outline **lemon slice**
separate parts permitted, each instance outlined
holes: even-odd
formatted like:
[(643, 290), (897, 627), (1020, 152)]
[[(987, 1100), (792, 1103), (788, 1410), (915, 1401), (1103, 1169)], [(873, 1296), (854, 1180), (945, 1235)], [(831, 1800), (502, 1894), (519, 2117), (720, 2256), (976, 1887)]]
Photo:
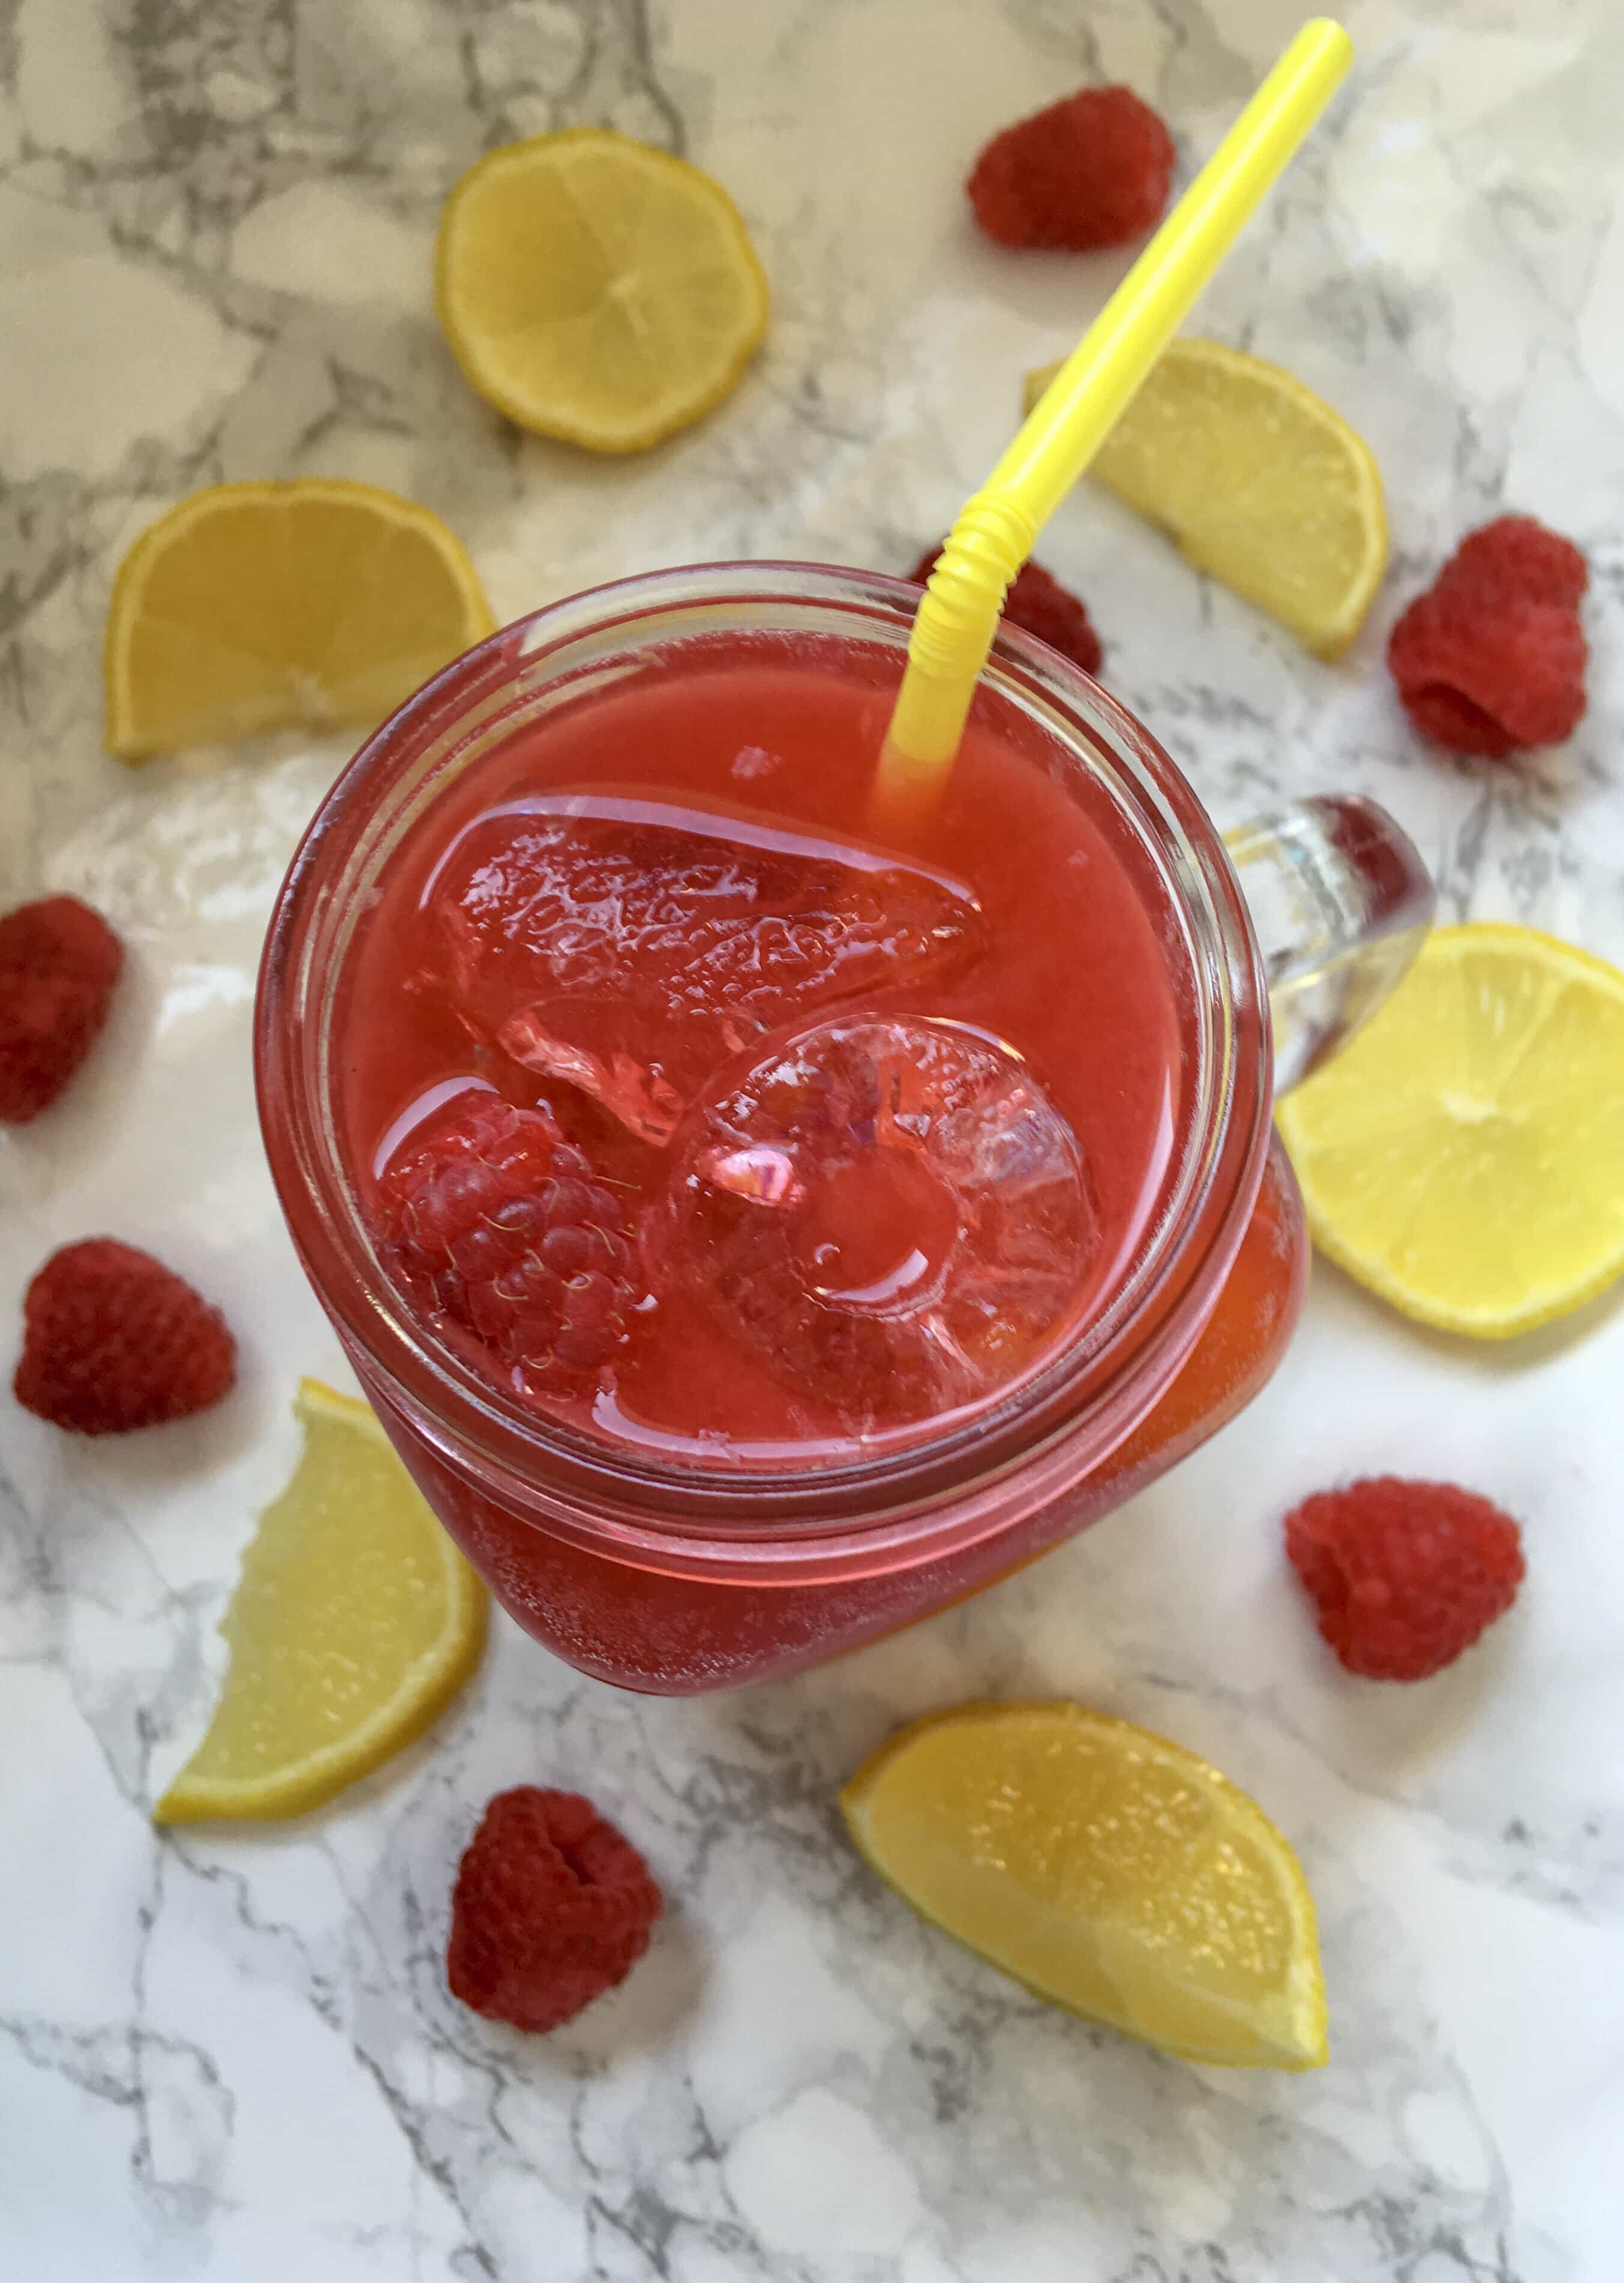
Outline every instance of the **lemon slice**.
[(768, 287), (742, 222), (725, 190), (695, 167), (612, 131), (575, 128), (496, 149), (462, 176), (448, 197), (440, 223), (437, 269), (439, 311), (450, 345), (471, 386), (521, 426), (608, 454), (642, 450), (696, 420), (731, 393), (763, 336), (768, 315)]
[(1300, 1181), (1313, 1238), (1333, 1261), (1407, 1314), (1440, 1329), (1484, 1338), (1509, 1337), (1578, 1308), (1624, 1272), (1624, 973), (1534, 930), (1506, 924), (1472, 924), (1434, 931), (1395, 995), (1324, 1070), (1281, 1102), (1277, 1120)]
[(1305, 2069), (1325, 2061), (1325, 2010), (1312, 1902), (1294, 1852), (1254, 1803), (1208, 1765), (1160, 1736), (1072, 1703), (973, 1704), (921, 1720), (901, 1733), (859, 1769), (841, 1798), (854, 1839), (872, 1866), (927, 1917), (1046, 1999), (1188, 2060)]
[[(1361, 626), (1387, 568), (1387, 532), (1380, 474), (1369, 448), (1336, 412), (1284, 369), (1209, 340), (1194, 339), (1171, 342), (1091, 464), (1090, 472), (1174, 538), (1187, 558), (1288, 627), (1312, 651), (1331, 658), (1344, 651)], [(1027, 375), (1025, 388), (1029, 411), (1059, 367)]]
[(291, 1817), (315, 1807), (399, 1751), (433, 1720), (478, 1667), (486, 1633), (486, 1589), (443, 1531), (366, 1406), (307, 1378), (294, 1405), (307, 1439), (294, 1477), (262, 1516), (221, 1628), (231, 1651), (224, 1689), (202, 1743), (153, 1810), (157, 1823)]
[(303, 479), (291, 482), (223, 484), (189, 495), (142, 534), (126, 555), (115, 580), (105, 643), (108, 750), (129, 762), (197, 743), (228, 742), (281, 727), (373, 726), (455, 657), (493, 630), (494, 622), (476, 573), (459, 541), (435, 515), (384, 489), (349, 481)]

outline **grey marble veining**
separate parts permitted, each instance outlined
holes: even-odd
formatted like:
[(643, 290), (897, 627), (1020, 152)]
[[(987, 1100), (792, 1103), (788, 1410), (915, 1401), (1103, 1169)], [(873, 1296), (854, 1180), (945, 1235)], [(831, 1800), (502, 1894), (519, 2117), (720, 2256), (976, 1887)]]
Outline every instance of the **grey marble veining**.
[[(1624, 2256), (1616, 2147), (1624, 2123), (1624, 1788), (1620, 1777), (1624, 1320), (1607, 1304), (1504, 1357), (1427, 1338), (1323, 1272), (1287, 1366), (1241, 1423), (1116, 1518), (972, 1606), (799, 1680), (689, 1704), (626, 1699), (565, 1671), (501, 1625), (480, 1679), (423, 1746), (319, 1817), (259, 1835), (154, 1834), (146, 1810), (199, 1732), (220, 1669), (215, 1625), (253, 1517), (291, 1468), (295, 1376), (343, 1369), (281, 1232), (253, 1133), (246, 1053), (253, 963), (276, 881), (341, 751), (297, 744), (123, 771), (100, 754), (99, 641), (113, 567), (144, 522), (198, 483), (319, 471), (391, 484), (450, 518), (505, 615), (631, 569), (738, 552), (905, 566), (984, 471), (1014, 419), (1020, 373), (1068, 343), (1126, 261), (1013, 261), (973, 238), (958, 183), (987, 132), (1084, 76), (1129, 78), (1169, 117), (1186, 175), (1256, 80), (1297, 12), (1256, 0), (0, 0), (0, 900), (74, 888), (110, 912), (133, 956), (109, 1039), (62, 1110), (0, 1144), (0, 1321), (52, 1244), (103, 1227), (152, 1245), (221, 1301), (245, 1338), (245, 1383), (218, 1414), (121, 1448), (80, 1447), (0, 1412), (0, 2268), (46, 2283), (181, 2278), (746, 2283), (1613, 2283)], [(1607, 0), (1356, 0), (1361, 71), (1207, 299), (1199, 326), (1291, 366), (1368, 435), (1387, 477), (1395, 566), (1367, 629), (1340, 666), (1315, 662), (1100, 496), (1068, 503), (1042, 552), (1092, 603), (1107, 671), (1226, 822), (1282, 793), (1351, 786), (1388, 801), (1437, 868), (1449, 916), (1518, 916), (1624, 957), (1624, 210), (1615, 114), (1624, 15)], [(843, 1776), (899, 1718), (979, 1695), (1075, 1695), (1177, 1735), (1255, 1792), (1302, 1852), (1322, 1913), (1334, 2056), (1303, 2080), (1191, 2070), (1054, 2014), (918, 1922), (855, 1861), (833, 1805)], [(759, 363), (718, 417), (642, 460), (605, 464), (515, 433), (466, 391), (433, 323), (428, 250), (446, 187), (488, 144), (574, 121), (610, 122), (711, 168), (740, 199), (773, 281), (775, 319)], [(454, 1862), (488, 1792), (524, 1779), (583, 1784), (647, 1851), (672, 1906), (626, 1988), (545, 2042), (483, 2024), (448, 1999), (440, 1966)], [(1278, 1513), (1324, 1480), (1390, 1467), (1477, 1482), (1525, 1518), (1531, 1579), (1514, 1615), (1461, 1666), (1410, 1692), (1351, 1682), (1320, 1651), (1278, 1554)], [(1379, 665), (1392, 617), (1463, 530), (1504, 503), (1545, 515), (1590, 556), (1591, 711), (1571, 745), (1511, 769), (1445, 760), (1410, 734)]]

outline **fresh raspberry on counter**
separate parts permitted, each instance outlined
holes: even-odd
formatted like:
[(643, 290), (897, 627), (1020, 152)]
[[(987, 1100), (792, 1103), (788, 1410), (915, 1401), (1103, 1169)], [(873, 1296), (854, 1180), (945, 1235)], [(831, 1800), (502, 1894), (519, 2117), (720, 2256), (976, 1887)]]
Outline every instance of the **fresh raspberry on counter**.
[(1501, 760), (1518, 751), (1560, 742), (1572, 733), (1585, 712), (1588, 651), (1577, 609), (1589, 580), (1584, 559), (1570, 542), (1527, 517), (1500, 517), (1465, 538), (1429, 589), (1413, 599), (1393, 627), (1387, 657), (1405, 709), (1421, 733), (1450, 750)]
[(1577, 609), (1589, 587), (1589, 571), (1583, 554), (1569, 541), (1529, 517), (1509, 515), (1496, 518), (1463, 540), (1439, 575), (1439, 581), (1483, 593), (1504, 590), (1527, 600)]
[(103, 1028), (124, 957), (120, 939), (99, 915), (77, 899), (65, 894), (23, 905), (0, 918), (0, 1122), (27, 1123), (50, 1106), (67, 1087)]
[[(1098, 674), (1102, 658), (1101, 643), (1083, 603), (1035, 561), (1023, 565), (1006, 593), (1002, 616), (1006, 621), (1037, 637), (1091, 674)], [(926, 550), (907, 576), (922, 584), (929, 578), (942, 553), (940, 545)]]
[(520, 1110), (492, 1093), (469, 1095), (383, 1178), (381, 1247), (386, 1265), (422, 1302), (472, 1334), (509, 1370), (522, 1392), (571, 1393), (594, 1385), (626, 1336), (626, 1313), (635, 1301), (633, 1243), (616, 1194), (599, 1181), (586, 1154), (565, 1141), (556, 1119), (543, 1108)]
[(236, 1383), (236, 1344), (222, 1315), (152, 1254), (110, 1238), (96, 1237), (71, 1244), (52, 1254), (32, 1280), (24, 1300), (25, 1339), (12, 1386), (21, 1406), (60, 1428), (89, 1435), (126, 1432), (186, 1417), (218, 1402)]
[(1310, 1497), (1286, 1517), (1286, 1550), (1317, 1609), (1320, 1631), (1347, 1670), (1365, 1677), (1413, 1681), (1430, 1677), (1453, 1662), (1511, 1606), (1525, 1572), (1519, 1525), (1486, 1499), (1453, 1485), (1387, 1477), (1365, 1479)]
[(966, 186), (977, 222), (985, 234), (1005, 247), (1082, 251), (1123, 243), (1153, 229), (1165, 208), (1176, 154), (1172, 138), (1160, 116), (1124, 85), (1080, 90), (999, 132), (981, 151)]
[(570, 2020), (595, 1998), (620, 1983), (646, 1949), (664, 1899), (641, 1854), (579, 1794), (523, 1785), (493, 1797), (459, 1865), (446, 1965), (452, 1994), (476, 2012), (528, 2031), (546, 2032)]

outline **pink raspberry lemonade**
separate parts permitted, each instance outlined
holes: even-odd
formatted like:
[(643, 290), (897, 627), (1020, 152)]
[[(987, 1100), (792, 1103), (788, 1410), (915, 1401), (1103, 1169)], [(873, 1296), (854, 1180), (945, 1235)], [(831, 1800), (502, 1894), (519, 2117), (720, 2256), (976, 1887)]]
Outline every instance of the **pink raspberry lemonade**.
[[(641, 1690), (689, 1692), (792, 1670), (944, 1606), (1090, 1522), (1225, 1422), (1268, 1378), (1299, 1311), (1307, 1247), (1292, 1177), (1271, 1142), (1264, 970), (1233, 871), (1189, 789), (1141, 729), (1074, 667), (1021, 636), (999, 643), (944, 799), (904, 836), (874, 828), (870, 795), (913, 598), (893, 582), (799, 566), (720, 566), (626, 582), (522, 621), (450, 668), (380, 731), (335, 788), (293, 865), (268, 943), (259, 1025), (261, 1110), (271, 1162), (305, 1264), (400, 1452), (444, 1522), (522, 1625), (583, 1671)], [(1317, 858), (1406, 908), (1351, 911), (1345, 958), (1371, 1000), (1417, 920), (1407, 843), (1363, 804), (1311, 834)], [(1272, 881), (1294, 873), (1274, 829), (1252, 844)], [(1358, 1016), (1343, 989), (1302, 1052)]]

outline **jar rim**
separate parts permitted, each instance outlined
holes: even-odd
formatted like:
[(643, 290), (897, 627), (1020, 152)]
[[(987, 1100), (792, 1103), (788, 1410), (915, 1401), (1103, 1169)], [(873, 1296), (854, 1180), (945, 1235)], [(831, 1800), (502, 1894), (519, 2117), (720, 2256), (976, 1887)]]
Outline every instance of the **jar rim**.
[(1124, 1284), (1080, 1340), (946, 1433), (812, 1470), (682, 1465), (583, 1436), (520, 1406), (416, 1324), (388, 1292), (345, 1171), (324, 1053), (335, 973), (334, 929), (353, 923), (360, 873), (382, 862), (508, 698), (555, 687), (561, 674), (700, 631), (708, 621), (758, 632), (815, 619), (900, 649), (919, 595), (909, 582), (837, 566), (756, 561), (651, 572), (583, 592), (517, 620), (447, 666), (367, 739), (333, 785), (300, 841), (276, 901), (262, 955), (255, 1029), (256, 1081), (266, 1151), (297, 1251), (364, 1380), (462, 1474), (587, 1543), (611, 1537), (641, 1555), (744, 1542), (778, 1544), (790, 1566), (808, 1535), (877, 1547), (932, 1528), (949, 1507), (965, 1528), (989, 1495), (1006, 1516), (1011, 1473), (1053, 1486), (1106, 1457), (1165, 1391), (1206, 1321), (1240, 1240), (1262, 1177), (1270, 1120), (1268, 996), (1257, 941), (1221, 839), (1191, 787), (1151, 734), (1083, 671), (1018, 629), (999, 631), (985, 680), (1109, 782), (1155, 854), (1198, 961), (1196, 1004), (1203, 1029), (1183, 1190)]

